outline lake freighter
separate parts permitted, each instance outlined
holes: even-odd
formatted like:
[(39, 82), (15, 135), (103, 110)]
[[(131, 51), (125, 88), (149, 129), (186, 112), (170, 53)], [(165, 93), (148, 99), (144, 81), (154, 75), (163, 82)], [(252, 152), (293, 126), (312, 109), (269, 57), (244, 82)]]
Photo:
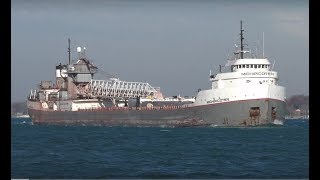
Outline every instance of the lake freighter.
[(278, 73), (273, 71), (273, 67), (267, 58), (263, 56), (259, 58), (244, 48), (242, 22), (240, 22), (240, 45), (236, 48), (233, 58), (228, 60), (226, 66), (229, 70), (223, 73), (220, 66), (219, 74), (210, 74), (211, 89), (199, 91), (195, 97), (191, 98), (184, 97), (164, 98), (159, 89), (152, 86), (148, 83), (122, 81), (117, 78), (111, 78), (107, 80), (96, 80), (92, 78), (98, 70), (85, 56), (78, 46), (79, 58), (71, 63), (70, 56), (70, 38), (69, 42), (69, 63), (65, 65), (58, 65), (55, 69), (56, 81), (54, 85), (51, 81), (41, 81), (37, 90), (31, 90), (28, 100), (28, 113), (34, 124), (77, 125), (135, 126), (152, 127), (156, 126), (165, 127), (214, 126), (254, 126), (271, 124), (283, 120), (285, 116), (285, 88), (278, 84)]

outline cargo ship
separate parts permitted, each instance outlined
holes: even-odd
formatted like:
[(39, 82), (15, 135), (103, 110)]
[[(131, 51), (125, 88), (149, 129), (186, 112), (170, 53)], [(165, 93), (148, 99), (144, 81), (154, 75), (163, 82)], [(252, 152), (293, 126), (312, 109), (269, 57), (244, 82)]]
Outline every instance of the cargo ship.
[(71, 61), (70, 39), (68, 39), (69, 44), (68, 51), (69, 59), (68, 64), (62, 65), (61, 63), (55, 67), (55, 83), (48, 81), (41, 81), (38, 88), (30, 91), (27, 102), (28, 113), (34, 124), (65, 125), (99, 125), (114, 126), (171, 127), (184, 127), (197, 126), (201, 127), (214, 126), (257, 126), (270, 124), (284, 120), (286, 112), (285, 97), (285, 87), (278, 85), (278, 73), (273, 70), (273, 66), (266, 57), (252, 54), (244, 44), (244, 31), (240, 21), (240, 44), (236, 45), (234, 53), (224, 66), (219, 65), (219, 70), (215, 75), (210, 72), (209, 77), (211, 88), (206, 90), (199, 89), (194, 97), (177, 96), (169, 98), (164, 98), (159, 88), (152, 86), (148, 83), (123, 81), (118, 78), (112, 77), (106, 80), (97, 80), (93, 78), (99, 69), (85, 56), (85, 48), (77, 47), (79, 57), (75, 60)]

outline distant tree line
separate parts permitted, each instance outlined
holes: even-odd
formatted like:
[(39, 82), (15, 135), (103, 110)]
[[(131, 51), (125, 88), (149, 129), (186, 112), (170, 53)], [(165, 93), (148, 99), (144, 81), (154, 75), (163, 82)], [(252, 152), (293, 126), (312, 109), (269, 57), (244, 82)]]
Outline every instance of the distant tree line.
[(303, 111), (308, 111), (309, 109), (309, 96), (301, 95), (294, 95), (292, 96), (286, 100), (287, 108), (288, 111), (291, 112), (295, 111), (295, 110), (299, 109)]
[(11, 115), (13, 115), (19, 113), (23, 114), (27, 114), (27, 103), (26, 101), (24, 102), (17, 102), (11, 103)]

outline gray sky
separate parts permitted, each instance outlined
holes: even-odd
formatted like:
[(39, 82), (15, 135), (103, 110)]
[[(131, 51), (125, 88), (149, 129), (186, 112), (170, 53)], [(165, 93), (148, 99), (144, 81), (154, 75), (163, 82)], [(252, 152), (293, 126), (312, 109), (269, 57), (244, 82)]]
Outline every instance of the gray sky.
[[(256, 1), (252, 0), (234, 1), (161, 1), (125, 0), (103, 1), (65, 0), (61, 1), (27, 0), (11, 0), (11, 101), (25, 101), (31, 89), (43, 80), (50, 80), (54, 81), (55, 65), (68, 63), (67, 49), (68, 45), (67, 39), (71, 37), (72, 57), (77, 58), (76, 46), (86, 46), (86, 56), (91, 59), (96, 66), (111, 74), (115, 74), (122, 80), (147, 82), (156, 87), (160, 87), (165, 96), (170, 96), (179, 94), (193, 96), (198, 88), (205, 89), (210, 88), (209, 71), (216, 73), (219, 68), (219, 64), (224, 65), (233, 52), (235, 43), (239, 43), (240, 20), (244, 20), (243, 25), (245, 32), (245, 42), (254, 50), (257, 45), (262, 53), (262, 35), (264, 31), (264, 52), (271, 62), (275, 62), (275, 69), (279, 74), (279, 83), (287, 88), (287, 97), (297, 94), (309, 95), (309, 2), (305, 0), (287, 1)], [(102, 79), (101, 75), (95, 79)]]

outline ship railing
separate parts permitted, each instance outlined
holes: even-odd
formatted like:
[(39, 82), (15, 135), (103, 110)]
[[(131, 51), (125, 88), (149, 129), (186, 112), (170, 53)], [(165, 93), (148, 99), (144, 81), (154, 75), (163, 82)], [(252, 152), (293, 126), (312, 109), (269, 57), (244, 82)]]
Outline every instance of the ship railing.
[(156, 89), (153, 87), (148, 83), (136, 82), (116, 81), (95, 80), (91, 80), (91, 81), (88, 86), (89, 92), (90, 94), (94, 96), (107, 97), (129, 97), (127, 98), (134, 97), (146, 97), (156, 92)]

